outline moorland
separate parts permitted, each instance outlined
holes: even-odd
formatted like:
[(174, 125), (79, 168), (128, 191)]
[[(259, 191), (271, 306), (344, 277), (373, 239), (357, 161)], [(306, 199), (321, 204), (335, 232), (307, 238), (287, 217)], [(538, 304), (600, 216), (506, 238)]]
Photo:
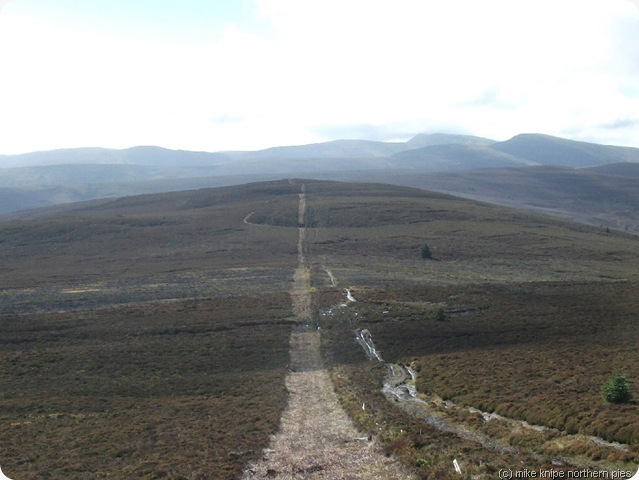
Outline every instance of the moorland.
[[(30, 212), (0, 221), (0, 319), (4, 332), (0, 346), (2, 389), (0, 396), (0, 465), (10, 478), (238, 478), (248, 463), (260, 457), (288, 401), (284, 382), (289, 366), (289, 336), (295, 321), (289, 293), (297, 263), (299, 228), (304, 227), (315, 323), (321, 330), (323, 358), (343, 407), (360, 428), (373, 436), (422, 478), (454, 478), (453, 459), (458, 459), (466, 477), (492, 478), (500, 468), (545, 468), (636, 469), (639, 459), (639, 407), (636, 401), (619, 406), (603, 403), (600, 387), (614, 371), (621, 371), (637, 386), (638, 237), (630, 234), (414, 188), (372, 183), (284, 180), (236, 186), (101, 200)], [(369, 360), (355, 340), (355, 330), (368, 329), (386, 363), (411, 366), (417, 373), (415, 385), (428, 413), (470, 435), (439, 428), (386, 399), (381, 388), (389, 371), (387, 364)], [(297, 208), (302, 184), (306, 193), (306, 215), (301, 226)], [(481, 412), (498, 414), (521, 423), (485, 417)], [(430, 259), (419, 256), (423, 244), (430, 248)], [(357, 301), (345, 302), (346, 287)]]
[(288, 292), (291, 272), (296, 265), (297, 231), (279, 228), (259, 228), (242, 222), (248, 212), (274, 223), (297, 209), (297, 191), (286, 183), (116, 200), (73, 209), (36, 219), (3, 222), (0, 231), (2, 275), (1, 408), (1, 468), (11, 478), (236, 478), (245, 463), (259, 455), (277, 425), (287, 397), (284, 387), (292, 316)]
[(422, 188), (507, 206), (533, 210), (567, 219), (634, 233), (639, 232), (639, 200), (635, 185), (639, 170), (639, 149), (581, 142), (540, 134), (521, 134), (503, 142), (474, 136), (437, 133), (411, 135), (407, 141), (387, 142), (364, 140), (339, 140), (307, 145), (273, 147), (258, 151), (194, 152), (145, 146), (118, 150), (99, 148), (65, 149), (16, 155), (0, 155), (0, 214), (19, 210), (95, 199), (226, 186), (295, 177), (344, 181), (387, 183)]

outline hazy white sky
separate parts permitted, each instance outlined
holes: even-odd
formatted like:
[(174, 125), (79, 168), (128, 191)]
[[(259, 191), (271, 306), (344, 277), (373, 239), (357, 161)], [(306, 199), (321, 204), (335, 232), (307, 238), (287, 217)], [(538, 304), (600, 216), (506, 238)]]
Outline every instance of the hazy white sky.
[(464, 133), (504, 140), (518, 133), (539, 132), (580, 140), (639, 147), (639, 5), (629, 0), (153, 0), (0, 0), (0, 155), (68, 147), (93, 146), (120, 148), (142, 145), (205, 151), (256, 149), (345, 138), (401, 141), (418, 132)]

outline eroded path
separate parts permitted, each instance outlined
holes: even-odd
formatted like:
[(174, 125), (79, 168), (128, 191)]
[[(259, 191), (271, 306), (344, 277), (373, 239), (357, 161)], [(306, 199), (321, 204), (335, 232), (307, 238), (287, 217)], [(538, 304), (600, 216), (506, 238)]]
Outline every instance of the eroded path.
[(340, 405), (327, 371), (323, 368), (320, 353), (320, 331), (312, 326), (310, 310), (310, 272), (306, 263), (305, 246), (306, 230), (304, 226), (306, 206), (305, 190), (302, 185), (299, 207), (299, 218), (298, 267), (295, 272), (291, 295), (295, 312), (299, 322), (291, 335), (291, 372), (285, 381), (289, 394), (289, 403), (281, 418), (280, 431), (273, 437), (261, 460), (249, 467), (244, 474), (244, 479), (352, 479), (399, 480), (416, 478), (406, 472), (394, 459), (386, 457), (376, 444), (356, 429)]

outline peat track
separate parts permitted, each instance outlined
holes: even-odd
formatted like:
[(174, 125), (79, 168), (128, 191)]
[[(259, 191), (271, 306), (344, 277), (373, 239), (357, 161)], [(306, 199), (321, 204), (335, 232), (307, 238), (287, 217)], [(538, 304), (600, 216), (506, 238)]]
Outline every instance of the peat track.
[(291, 335), (290, 372), (285, 382), (289, 393), (288, 405), (281, 418), (279, 432), (272, 437), (269, 447), (264, 450), (262, 459), (249, 466), (244, 473), (243, 479), (352, 479), (399, 480), (416, 478), (405, 471), (396, 459), (387, 457), (373, 440), (357, 431), (339, 403), (327, 370), (323, 368), (320, 352), (320, 330), (313, 326), (311, 315), (310, 273), (306, 259), (306, 198), (305, 185), (301, 189), (298, 215), (299, 221), (298, 266), (295, 271), (291, 297), (298, 322)]

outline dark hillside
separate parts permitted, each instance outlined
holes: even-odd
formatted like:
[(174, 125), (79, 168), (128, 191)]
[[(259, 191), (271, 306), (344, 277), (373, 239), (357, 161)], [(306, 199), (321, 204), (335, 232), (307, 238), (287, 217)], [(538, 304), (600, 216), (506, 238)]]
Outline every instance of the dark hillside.
[(639, 194), (633, 174), (638, 164), (627, 163), (600, 167), (580, 169), (538, 166), (521, 168), (504, 168), (451, 171), (447, 172), (422, 170), (388, 171), (382, 175), (373, 171), (361, 172), (347, 172), (342, 176), (357, 181), (381, 181), (446, 193), (472, 199), (520, 209), (531, 210), (600, 227), (619, 230), (639, 234)]
[[(454, 478), (451, 462), (463, 447), (465, 470), (486, 479), (506, 465), (554, 468), (556, 460), (599, 469), (633, 468), (639, 460), (638, 404), (604, 405), (598, 390), (613, 370), (623, 371), (634, 385), (639, 385), (636, 318), (639, 265), (636, 236), (424, 190), (393, 185), (300, 180), (285, 180), (228, 187), (109, 199), (40, 210), (0, 221), (0, 382), (0, 464), (9, 478), (240, 478), (243, 467), (261, 456), (287, 403), (285, 380), (289, 363), (289, 337), (294, 321), (290, 294), (301, 245), (308, 268), (314, 320), (320, 328), (324, 355), (342, 402), (362, 429), (376, 435), (388, 454), (398, 455), (426, 478)], [(367, 328), (385, 360), (411, 365), (420, 372), (415, 383), (424, 398), (451, 400), (446, 408), (428, 400), (438, 414), (516, 450), (506, 455), (401, 412), (379, 392), (387, 369), (366, 359), (353, 337), (356, 329)], [(582, 436), (510, 427), (466, 410), (469, 406)], [(620, 448), (591, 441), (588, 434), (627, 444)], [(302, 190), (306, 208), (301, 231), (299, 216)], [(428, 245), (432, 258), (421, 257), (421, 246)], [(357, 301), (345, 301), (346, 287)], [(592, 178), (584, 171), (582, 187)]]
[(438, 170), (457, 170), (481, 168), (509, 167), (530, 164), (530, 161), (505, 153), (494, 150), (487, 146), (458, 144), (442, 144), (402, 151), (393, 155), (393, 159), (397, 168), (414, 168)]
[[(422, 268), (428, 268), (428, 282), (454, 282), (456, 277), (451, 268), (465, 268), (461, 281), (480, 280), (489, 277), (488, 270), (499, 264), (507, 278), (515, 278), (526, 271), (520, 267), (526, 264), (532, 279), (537, 274), (544, 278), (598, 278), (597, 271), (610, 278), (618, 278), (611, 272), (622, 264), (611, 262), (609, 251), (624, 252), (620, 263), (629, 262), (620, 279), (639, 278), (633, 251), (638, 240), (634, 237), (618, 233), (607, 233), (601, 229), (537, 214), (491, 205), (418, 189), (386, 185), (321, 182), (309, 182), (307, 186), (309, 217), (309, 224), (317, 228), (312, 246), (317, 255), (336, 255), (340, 262), (345, 260), (339, 253), (362, 253), (355, 256), (369, 256), (383, 263), (385, 256), (390, 263), (406, 260), (409, 264), (397, 263), (397, 269), (411, 266), (421, 239), (429, 244), (439, 262), (415, 264), (415, 277), (407, 276), (412, 282), (422, 277)], [(474, 262), (485, 263), (485, 270), (470, 268)], [(584, 262), (590, 265), (589, 270), (581, 270)], [(445, 260), (454, 261), (448, 265)]]
[[(376, 399), (374, 392), (383, 381), (384, 370), (373, 367), (353, 340), (353, 330), (364, 328), (369, 330), (384, 360), (411, 365), (418, 370), (417, 387), (426, 399), (442, 397), (459, 405), (458, 410), (442, 406), (437, 412), (451, 421), (462, 421), (517, 448), (530, 448), (549, 462), (569, 452), (596, 460), (608, 459), (621, 465), (639, 460), (639, 429), (637, 403), (604, 409), (600, 394), (601, 385), (614, 370), (621, 370), (636, 383), (637, 343), (635, 291), (639, 286), (638, 238), (539, 215), (423, 191), (373, 185), (321, 184), (308, 182), (307, 189), (310, 229), (309, 251), (316, 260), (313, 281), (320, 289), (326, 354), (333, 362), (343, 398), (363, 425), (375, 425), (360, 412), (363, 403), (376, 411), (376, 423), (397, 421), (397, 411)], [(630, 444), (626, 451), (598, 445), (585, 437), (551, 438), (483, 420), (479, 413), (468, 413), (466, 406), (497, 413), (521, 421)], [(424, 424), (416, 425), (400, 451), (413, 461), (427, 456), (436, 463), (438, 447), (445, 451), (446, 439), (434, 446), (419, 440)], [(475, 452), (466, 460), (480, 471), (482, 463), (497, 461), (496, 457)], [(340, 290), (348, 287), (356, 301), (338, 309)], [(421, 245), (427, 244), (433, 259), (422, 260), (419, 251)], [(408, 419), (401, 427), (409, 429)]]
[(616, 164), (603, 165), (589, 168), (588, 170), (593, 172), (602, 174), (607, 175), (614, 175), (626, 177), (631, 178), (639, 178), (639, 163), (614, 163)]
[(564, 139), (540, 134), (520, 134), (505, 142), (496, 143), (491, 145), (493, 149), (535, 162), (541, 165), (550, 165), (574, 167), (583, 167), (620, 162), (639, 162), (639, 149), (635, 148), (601, 145)]
[(288, 269), (295, 265), (296, 232), (283, 229), (263, 229), (255, 231), (250, 240), (246, 232), (255, 228), (242, 222), (250, 212), (276, 222), (296, 222), (297, 187), (285, 181), (236, 187), (151, 195), (77, 204), (68, 207), (42, 211), (38, 218), (33, 212), (30, 219), (0, 221), (0, 239), (2, 308), (12, 310), (20, 306), (27, 309), (54, 308), (155, 299), (197, 296), (207, 291), (234, 293), (249, 276), (256, 280), (253, 288), (286, 290)]
[(297, 228), (272, 227), (244, 222), (250, 214), (282, 225), (297, 220), (299, 185), (285, 181), (214, 190), (205, 190), (98, 201), (32, 212), (29, 218), (0, 221), (0, 323), (3, 333), (0, 343), (0, 438), (0, 459), (3, 471), (11, 478), (238, 478), (245, 464), (259, 457), (276, 429), (288, 396), (284, 386), (291, 328), (290, 278), (297, 263)]
[[(436, 172), (456, 172), (490, 168), (506, 168), (532, 166), (561, 166), (573, 168), (591, 167), (623, 162), (639, 163), (639, 149), (578, 142), (545, 135), (530, 134), (519, 135), (503, 143), (474, 136), (435, 133), (416, 135), (406, 142), (387, 142), (350, 139), (295, 146), (279, 146), (257, 151), (203, 152), (184, 151), (145, 146), (120, 150), (97, 148), (67, 149), (18, 155), (0, 155), (0, 214), (29, 208), (103, 198), (243, 184), (252, 181), (269, 181), (284, 177), (328, 179), (371, 179), (384, 182), (399, 169), (422, 170)], [(449, 193), (464, 194), (460, 185), (453, 185)], [(500, 192), (487, 190), (487, 198), (500, 198)], [(562, 205), (555, 203), (547, 211), (562, 211)], [(543, 200), (548, 193), (541, 186), (538, 197)], [(630, 166), (613, 168), (631, 170)]]
[(206, 175), (212, 175), (215, 171), (213, 167), (182, 166), (162, 166), (158, 158), (158, 165), (104, 164), (88, 164), (84, 165), (72, 164), (63, 164), (5, 169), (0, 169), (0, 187), (27, 187), (76, 184), (76, 185), (124, 182), (134, 182), (151, 181), (170, 177), (175, 179), (184, 178), (191, 178)]
[(7, 168), (52, 165), (83, 164), (120, 164), (162, 166), (195, 166), (214, 165), (228, 161), (229, 157), (221, 152), (214, 153), (177, 150), (171, 150), (159, 147), (149, 146), (138, 146), (126, 149), (84, 148), (62, 149), (13, 155), (0, 155), (0, 168)]

